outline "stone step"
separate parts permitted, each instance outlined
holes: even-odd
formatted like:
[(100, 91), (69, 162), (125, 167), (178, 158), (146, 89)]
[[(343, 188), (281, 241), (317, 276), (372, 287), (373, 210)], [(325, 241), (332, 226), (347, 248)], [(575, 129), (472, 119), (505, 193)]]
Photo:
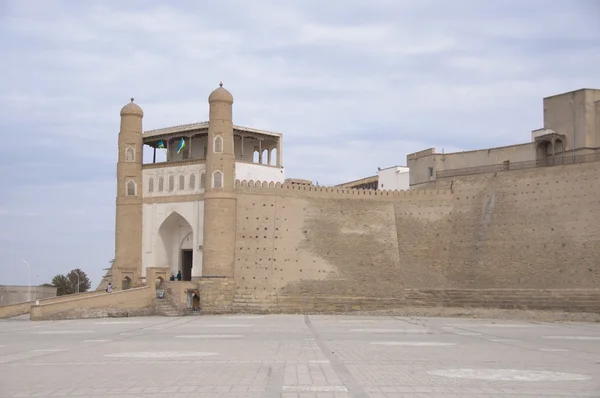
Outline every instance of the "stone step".
[(178, 312), (171, 308), (172, 309), (166, 309), (157, 311), (163, 314), (172, 314), (177, 315), (178, 313)]
[(161, 299), (155, 298), (154, 302), (154, 306), (156, 310), (157, 313), (163, 316), (170, 316), (172, 317), (181, 315), (179, 313), (171, 304), (167, 299)]

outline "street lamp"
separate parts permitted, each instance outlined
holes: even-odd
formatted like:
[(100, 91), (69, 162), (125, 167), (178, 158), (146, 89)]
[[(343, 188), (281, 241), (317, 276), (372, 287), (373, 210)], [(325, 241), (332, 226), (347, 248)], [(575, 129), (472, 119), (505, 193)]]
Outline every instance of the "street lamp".
[(78, 272), (76, 271), (74, 271), (77, 276), (77, 280), (78, 279), (76, 292), (77, 294), (79, 293), (80, 277)]
[(21, 260), (27, 265), (28, 269), (28, 301), (32, 300), (31, 299), (31, 267), (26, 260)]

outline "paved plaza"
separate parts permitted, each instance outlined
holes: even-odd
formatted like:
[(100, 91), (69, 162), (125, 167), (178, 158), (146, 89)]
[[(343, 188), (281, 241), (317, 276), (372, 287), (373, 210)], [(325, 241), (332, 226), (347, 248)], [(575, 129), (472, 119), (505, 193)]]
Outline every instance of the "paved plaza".
[(313, 315), (248, 315), (226, 316), (211, 316), (118, 318), (35, 322), (27, 320), (0, 320), (0, 393), (2, 397), (53, 396), (83, 397), (92, 396), (131, 397), (373, 397), (600, 397), (600, 323), (555, 323), (478, 319)]

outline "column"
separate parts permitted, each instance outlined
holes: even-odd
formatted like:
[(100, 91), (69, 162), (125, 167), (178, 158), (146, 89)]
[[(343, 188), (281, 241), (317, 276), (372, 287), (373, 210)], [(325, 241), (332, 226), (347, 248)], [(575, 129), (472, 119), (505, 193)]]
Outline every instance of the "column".
[(241, 159), (244, 160), (244, 135), (241, 135)]
[(277, 165), (278, 167), (282, 167), (282, 138), (281, 135), (278, 139), (277, 144)]

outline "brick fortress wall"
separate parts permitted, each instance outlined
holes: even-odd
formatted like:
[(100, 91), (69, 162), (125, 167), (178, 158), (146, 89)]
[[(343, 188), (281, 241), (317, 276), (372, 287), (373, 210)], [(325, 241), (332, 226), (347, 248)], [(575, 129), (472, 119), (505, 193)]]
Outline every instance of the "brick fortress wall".
[(427, 305), (576, 310), (600, 312), (600, 162), (466, 177), (449, 181), (442, 180), (426, 189), (397, 192), (382, 192), (238, 182), (234, 310), (286, 312), (305, 311), (340, 311), (390, 308), (406, 305)]

